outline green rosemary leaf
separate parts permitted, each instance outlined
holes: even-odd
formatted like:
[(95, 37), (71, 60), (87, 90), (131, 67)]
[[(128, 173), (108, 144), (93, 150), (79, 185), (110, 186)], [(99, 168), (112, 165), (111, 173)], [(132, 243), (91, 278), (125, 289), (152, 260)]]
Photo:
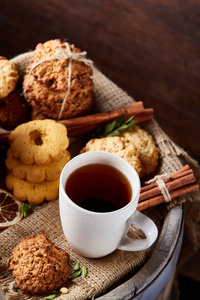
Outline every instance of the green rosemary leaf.
[(138, 123), (137, 122), (136, 120), (133, 120), (128, 123), (129, 128)]
[(77, 263), (75, 264), (73, 269), (75, 270), (79, 270), (80, 269), (80, 265), (79, 262), (75, 262)]
[(99, 127), (95, 132), (93, 135), (95, 138), (102, 138), (108, 136), (118, 136), (120, 135), (120, 131), (125, 130), (131, 127), (137, 123), (137, 121), (133, 119), (134, 117), (135, 116), (130, 117), (127, 121), (125, 115), (122, 115), (116, 120), (102, 127)]
[(115, 130), (113, 131), (106, 136), (108, 136), (112, 137), (113, 136), (119, 136), (120, 134), (121, 133), (117, 130)]
[(126, 124), (130, 127), (136, 124), (138, 122), (132, 118), (134, 117), (129, 118), (126, 122)]
[(133, 120), (134, 116), (131, 116), (130, 118), (126, 120), (126, 123), (128, 123)]
[(81, 273), (84, 278), (87, 276), (87, 270), (86, 266), (83, 266), (81, 269)]
[(126, 117), (127, 116), (123, 115), (119, 117), (116, 121), (116, 128), (117, 128), (122, 125), (125, 121)]
[(120, 131), (124, 130), (128, 128), (128, 125), (126, 124), (124, 124), (117, 128), (118, 131)]
[(108, 124), (105, 126), (105, 130), (104, 131), (106, 135), (111, 132), (113, 131), (116, 126), (116, 121), (111, 122), (113, 123)]
[(74, 273), (73, 274), (71, 278), (74, 279), (80, 276), (82, 272), (81, 269), (79, 270)]
[(44, 298), (50, 300), (52, 299), (55, 299), (58, 295), (58, 291), (53, 291), (52, 294)]
[(24, 212), (23, 213), (23, 216), (26, 217), (30, 214), (31, 206), (30, 204), (24, 203), (20, 206), (20, 211)]
[(137, 121), (132, 119), (134, 118), (132, 117), (130, 118), (123, 124), (119, 127), (118, 126), (117, 130), (121, 131), (127, 129), (128, 129), (137, 123)]

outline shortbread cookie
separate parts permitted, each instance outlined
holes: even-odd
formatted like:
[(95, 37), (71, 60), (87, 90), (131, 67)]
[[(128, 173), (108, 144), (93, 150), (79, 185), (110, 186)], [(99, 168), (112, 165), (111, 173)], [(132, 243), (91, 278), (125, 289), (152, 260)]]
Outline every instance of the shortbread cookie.
[(16, 282), (17, 286), (25, 292), (30, 294), (37, 295), (49, 294), (63, 286), (65, 286), (70, 274), (69, 267), (69, 254), (64, 250), (53, 244), (51, 240), (44, 234), (36, 236), (35, 235), (24, 238), (12, 251), (12, 256), (8, 260), (9, 271), (11, 272)]
[(12, 155), (10, 148), (7, 152), (7, 157), (5, 161), (6, 166), (9, 171), (11, 171), (14, 176), (20, 179), (24, 179), (28, 181), (37, 183), (42, 182), (45, 180), (48, 181), (53, 181), (59, 178), (61, 172), (63, 168), (67, 163), (70, 160), (71, 156), (68, 150), (65, 150), (61, 158), (52, 162), (47, 165), (43, 166), (35, 165), (37, 164), (30, 165), (26, 165), (22, 163), (21, 162), (18, 158), (14, 158)]
[(0, 99), (1, 99), (8, 96), (8, 94), (12, 92), (15, 88), (19, 78), (17, 69), (16, 69), (15, 65), (8, 60), (4, 57), (0, 56)]
[(134, 145), (137, 149), (139, 153), (139, 157), (142, 165), (142, 171), (141, 175), (142, 177), (146, 175), (148, 175), (154, 172), (158, 164), (159, 156), (159, 150), (156, 146), (154, 141), (152, 137), (148, 132), (136, 125), (134, 125), (134, 126), (127, 130), (122, 132), (120, 135), (120, 137), (126, 138), (129, 142), (134, 144)]
[(44, 200), (51, 201), (57, 199), (58, 195), (59, 187), (59, 179), (58, 179), (54, 181), (44, 181), (40, 183), (34, 183), (24, 180), (22, 180), (12, 175), (12, 173), (8, 173), (5, 181), (7, 188), (13, 192), (14, 197), (20, 201), (24, 201), (29, 200), (27, 201), (31, 204), (36, 204), (34, 205), (41, 204)]
[(142, 170), (141, 169), (141, 163), (139, 158), (139, 154), (135, 146), (131, 143), (130, 143), (125, 139), (123, 139), (119, 137), (104, 137), (106, 138), (96, 139), (91, 139), (81, 151), (81, 153), (87, 152), (98, 151), (103, 151), (113, 153), (123, 158), (131, 164), (135, 169), (139, 175), (140, 176)]
[(67, 148), (69, 144), (69, 140), (67, 136), (67, 130), (65, 126), (52, 120), (47, 119), (45, 120), (37, 120), (28, 122), (20, 125), (14, 129), (9, 136), (9, 141), (11, 150), (13, 157), (18, 158), (24, 164), (31, 164), (46, 165), (55, 160), (59, 159), (63, 155), (63, 151)]

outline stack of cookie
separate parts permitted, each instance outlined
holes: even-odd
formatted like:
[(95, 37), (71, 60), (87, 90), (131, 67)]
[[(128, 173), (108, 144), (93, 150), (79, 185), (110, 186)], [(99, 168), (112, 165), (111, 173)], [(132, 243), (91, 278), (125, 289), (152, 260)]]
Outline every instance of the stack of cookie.
[(24, 98), (21, 94), (21, 91), (17, 90), (16, 88), (19, 78), (18, 72), (14, 64), (4, 57), (0, 56), (0, 127), (7, 129), (12, 129), (18, 125), (28, 120), (28, 113), (26, 100)]
[(115, 137), (115, 136), (108, 137), (97, 139), (91, 139), (81, 151), (81, 153), (95, 151), (104, 151), (116, 154), (128, 161), (135, 169), (140, 177), (143, 177), (149, 175), (154, 172), (158, 164), (159, 156), (159, 150), (156, 146), (154, 141), (151, 135), (145, 130), (136, 125), (135, 125), (130, 128), (121, 132), (120, 136)]
[(84, 56), (80, 55), (80, 59), (77, 58), (81, 51), (73, 45), (67, 44), (58, 39), (57, 39), (38, 44), (30, 60), (30, 64), (27, 68), (23, 83), (23, 87), (26, 98), (32, 110), (31, 115), (32, 120), (35, 119), (43, 119), (48, 118), (56, 120), (61, 119), (65, 119), (86, 114), (89, 113), (95, 104), (95, 98), (93, 90), (92, 92), (93, 84), (92, 76), (93, 72), (91, 66), (86, 62), (88, 61)]
[(58, 196), (60, 174), (64, 166), (71, 158), (69, 151), (67, 149), (69, 144), (69, 140), (67, 136), (67, 130), (65, 126), (53, 120), (45, 119), (47, 120), (37, 120), (22, 124), (15, 128), (9, 137), (10, 148), (8, 150), (5, 162), (8, 172), (6, 179), (6, 185), (9, 190), (12, 190), (15, 198), (21, 201), (27, 201), (32, 204), (40, 204), (45, 200), (50, 201), (56, 199)]

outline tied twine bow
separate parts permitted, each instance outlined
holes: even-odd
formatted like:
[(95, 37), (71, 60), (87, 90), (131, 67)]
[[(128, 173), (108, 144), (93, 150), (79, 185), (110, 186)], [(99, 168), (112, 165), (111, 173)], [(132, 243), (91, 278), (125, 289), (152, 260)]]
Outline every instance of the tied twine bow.
[(144, 183), (146, 184), (155, 183), (153, 182), (157, 183), (158, 186), (160, 190), (162, 195), (163, 195), (165, 202), (169, 202), (171, 201), (171, 197), (169, 192), (164, 181), (164, 179), (169, 179), (170, 177), (170, 175), (166, 173), (167, 174), (157, 175), (153, 178), (150, 180)]
[(69, 44), (66, 42), (64, 43), (66, 47), (65, 49), (57, 49), (54, 56), (50, 57), (47, 59), (42, 60), (34, 64), (31, 68), (28, 75), (28, 79), (25, 87), (23, 92), (26, 98), (26, 92), (29, 84), (30, 78), (32, 72), (36, 67), (44, 62), (46, 62), (54, 60), (65, 60), (69, 59), (68, 72), (69, 72), (68, 77), (68, 84), (67, 91), (63, 100), (59, 114), (58, 119), (58, 121), (61, 117), (65, 106), (65, 104), (70, 92), (71, 81), (72, 73), (72, 60), (76, 60), (84, 63), (87, 65), (91, 66), (93, 65), (93, 61), (86, 58), (87, 53), (88, 52), (84, 51), (80, 53), (72, 51), (71, 50)]

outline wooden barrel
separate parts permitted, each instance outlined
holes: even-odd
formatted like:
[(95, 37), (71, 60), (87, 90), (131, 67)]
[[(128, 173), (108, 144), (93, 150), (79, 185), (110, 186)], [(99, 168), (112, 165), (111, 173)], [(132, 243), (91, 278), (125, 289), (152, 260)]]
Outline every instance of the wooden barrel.
[(142, 299), (154, 300), (159, 298), (159, 300), (164, 299), (168, 299), (170, 298), (165, 296), (170, 294), (170, 289), (173, 277), (180, 252), (183, 238), (184, 220), (184, 210), (182, 204), (170, 210), (164, 220), (160, 235), (150, 258), (142, 268), (131, 278), (107, 293), (97, 298), (99, 300), (108, 300), (115, 299), (119, 300)]

